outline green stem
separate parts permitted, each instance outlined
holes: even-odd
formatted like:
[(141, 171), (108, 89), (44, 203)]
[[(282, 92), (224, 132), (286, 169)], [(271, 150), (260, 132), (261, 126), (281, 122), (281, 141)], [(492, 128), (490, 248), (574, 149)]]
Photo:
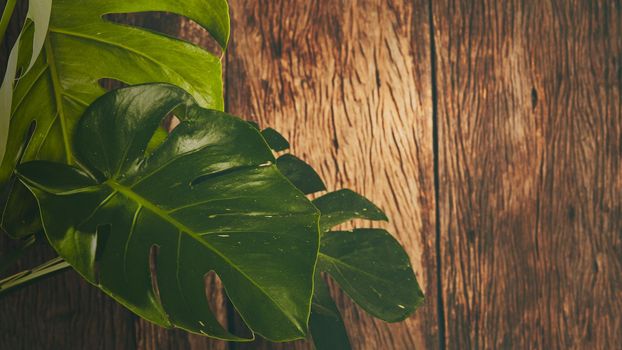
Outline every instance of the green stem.
[(57, 257), (39, 266), (32, 269), (23, 271), (7, 278), (0, 280), (0, 297), (5, 295), (8, 293), (19, 289), (37, 281), (51, 276), (56, 273), (60, 272), (70, 267), (70, 265), (61, 258)]
[(20, 258), (30, 248), (34, 245), (35, 241), (35, 237), (36, 236), (32, 235), (25, 240), (21, 245), (13, 250), (9, 253), (4, 256), (0, 257), (0, 273), (4, 272), (8, 268)]
[(0, 44), (3, 42), (5, 35), (7, 29), (16, 5), (17, 1), (18, 0), (8, 0), (5, 6), (2, 16), (0, 20)]

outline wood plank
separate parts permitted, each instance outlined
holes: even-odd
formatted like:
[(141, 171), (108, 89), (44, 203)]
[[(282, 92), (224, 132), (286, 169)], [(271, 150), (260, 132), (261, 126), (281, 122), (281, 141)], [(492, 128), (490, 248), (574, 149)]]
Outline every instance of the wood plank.
[(445, 0), (432, 3), (438, 64), (439, 196), (442, 245), (441, 281), (445, 308), (446, 345), (450, 348), (492, 348), (547, 349), (551, 348), (606, 349), (618, 348), (622, 342), (622, 185), (621, 167), (622, 135), (622, 7), (619, 1), (464, 1)]
[[(341, 293), (332, 288), (345, 317), (354, 347), (358, 349), (405, 349), (438, 347), (434, 242), (435, 237), (433, 175), (431, 81), (427, 1), (388, 1), (373, 0), (351, 1), (236, 1), (231, 1), (233, 27), (231, 44), (227, 56), (227, 111), (258, 121), (263, 126), (271, 126), (282, 132), (291, 141), (293, 153), (310, 163), (324, 178), (330, 190), (346, 187), (364, 194), (383, 208), (392, 220), (390, 224), (373, 225), (388, 228), (405, 246), (428, 297), (425, 305), (411, 318), (403, 323), (389, 324), (372, 319)], [(302, 342), (277, 346), (258, 341), (248, 346), (238, 345), (234, 348), (308, 349), (310, 345)]]
[[(0, 301), (0, 346), (5, 349), (134, 349), (134, 316), (128, 311), (85, 281), (75, 271), (68, 271), (3, 297)], [(35, 266), (55, 256), (50, 247), (42, 244), (35, 249), (15, 267), (14, 272)], [(0, 251), (5, 252), (7, 248), (13, 244), (3, 235), (0, 244)]]

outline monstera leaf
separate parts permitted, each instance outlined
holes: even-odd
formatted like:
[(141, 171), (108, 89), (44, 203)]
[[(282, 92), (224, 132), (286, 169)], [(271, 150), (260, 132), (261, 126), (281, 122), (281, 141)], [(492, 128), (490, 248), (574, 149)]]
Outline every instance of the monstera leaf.
[[(423, 302), (423, 294), (418, 284), (407, 255), (403, 248), (387, 231), (380, 229), (357, 229), (350, 231), (329, 231), (335, 226), (354, 219), (379, 220), (387, 221), (386, 215), (369, 200), (350, 190), (345, 189), (328, 193), (314, 200), (314, 205), (321, 211), (320, 230), (321, 235), (309, 327), (316, 349), (321, 350), (350, 349), (350, 344), (346, 329), (339, 311), (321, 274), (329, 274), (356, 303), (373, 316), (388, 322), (396, 322), (405, 319)], [(317, 186), (316, 174), (309, 165), (297, 158), (295, 162), (289, 162), (284, 174), (289, 177), (291, 182), (306, 193), (313, 193), (322, 189)], [(263, 133), (272, 148), (281, 150), (286, 148), (282, 135), (273, 130), (266, 132), (267, 128)]]
[(300, 159), (290, 154), (284, 154), (277, 159), (277, 165), (280, 171), (299, 189), (304, 193), (308, 194), (324, 190), (326, 189), (322, 180), (313, 168)]
[(321, 233), (326, 232), (333, 227), (353, 219), (362, 219), (388, 221), (388, 219), (384, 213), (370, 201), (362, 196), (353, 191), (346, 189), (328, 193), (314, 200), (314, 204), (321, 211), (322, 215), (320, 225)]
[[(13, 95), (13, 84), (17, 76), (19, 70), (23, 76), (27, 73), (34, 64), (43, 46), (49, 24), (52, 2), (51, 0), (30, 0), (28, 12), (26, 16), (26, 21), (23, 28), (9, 55), (7, 65), (0, 89), (0, 105), (3, 106), (0, 110), (0, 163), (5, 154), (8, 135), (11, 111), (11, 106)], [(10, 16), (17, 2), (6, 2), (6, 6), (3, 13), (3, 21), (5, 16)], [(0, 35), (0, 43), (4, 38)], [(0, 29), (3, 33), (6, 28)], [(3, 22), (8, 25), (8, 20)]]
[[(19, 177), (37, 198), (46, 234), (55, 250), (86, 279), (140, 316), (165, 327), (175, 326), (189, 331), (229, 340), (244, 340), (222, 328), (210, 310), (205, 294), (204, 275), (213, 270), (220, 278), (233, 304), (250, 329), (272, 341), (283, 341), (304, 337), (310, 310), (314, 267), (317, 255), (319, 212), (278, 170), (272, 152), (258, 131), (245, 121), (221, 112), (200, 108), (190, 95), (171, 85), (151, 84), (120, 89), (106, 94), (91, 105), (78, 124), (74, 140), (75, 157), (80, 167), (45, 161), (31, 161), (17, 167)], [(182, 121), (168, 137), (152, 151), (146, 151), (154, 132), (164, 116), (173, 111)]]
[(279, 132), (272, 128), (267, 128), (263, 130), (262, 129), (261, 133), (264, 138), (273, 150), (277, 151), (283, 151), (289, 148), (290, 146), (289, 142), (282, 136)]
[[(221, 110), (223, 106), (220, 58), (192, 44), (153, 32), (108, 21), (103, 16), (111, 14), (157, 11), (171, 12), (188, 17), (204, 27), (224, 49), (228, 41), (229, 31), (228, 7), (225, 0), (91, 0), (87, 2), (75, 0), (54, 0), (48, 34), (42, 53), (28, 74), (24, 75), (15, 86), (11, 104), (4, 104), (0, 110), (0, 122), (10, 120), (10, 138), (0, 140), (2, 144), (7, 143), (5, 155), (0, 167), (0, 187), (6, 184), (18, 162), (38, 159), (74, 164), (71, 147), (73, 131), (78, 119), (89, 104), (106, 91), (97, 82), (104, 78), (115, 79), (128, 84), (137, 84), (149, 82), (165, 82), (179, 86), (189, 92), (201, 106)], [(11, 221), (28, 216), (28, 212), (18, 213), (16, 208), (33, 209), (34, 205), (22, 202), (24, 190), (17, 185), (9, 199), (10, 212), (5, 212), (3, 226), (9, 231), (14, 231), (10, 226), (23, 227), (24, 223), (11, 226)], [(5, 133), (7, 128), (0, 128)]]
[[(418, 284), (406, 253), (399, 243), (386, 231), (381, 229), (356, 229), (352, 231), (327, 231), (333, 226), (352, 219), (386, 220), (385, 215), (367, 199), (349, 190), (340, 190), (318, 198), (313, 202), (321, 211), (321, 227), (326, 233), (322, 235), (318, 260), (317, 274), (328, 273), (355, 302), (374, 317), (390, 322), (401, 321), (410, 315), (423, 301), (423, 294)], [(341, 317), (328, 294), (317, 294), (325, 280), (316, 276), (316, 293), (313, 300), (312, 313), (309, 326), (316, 346), (319, 350), (328, 349), (349, 349), (349, 343)], [(331, 322), (337, 325), (331, 327), (325, 327)], [(327, 344), (328, 339), (333, 342)]]

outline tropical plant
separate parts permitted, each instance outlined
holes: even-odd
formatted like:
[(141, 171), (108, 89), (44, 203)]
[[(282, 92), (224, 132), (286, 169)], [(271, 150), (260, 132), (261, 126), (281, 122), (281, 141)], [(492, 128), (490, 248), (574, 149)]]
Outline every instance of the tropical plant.
[[(3, 211), (2, 228), (14, 237), (30, 235), (40, 227), (36, 207), (31, 196), (19, 182), (10, 181), (15, 165), (22, 161), (38, 159), (74, 163), (71, 140), (76, 123), (88, 105), (106, 91), (98, 82), (102, 79), (113, 79), (129, 84), (152, 82), (164, 82), (176, 85), (191, 93), (201, 106), (219, 110), (223, 108), (221, 68), (220, 58), (192, 44), (161, 34), (107, 20), (105, 15), (154, 11), (165, 11), (188, 17), (204, 27), (224, 50), (229, 36), (228, 4), (223, 0), (190, 0), (181, 2), (176, 0), (90, 0), (87, 6), (77, 0), (53, 0), (48, 36), (42, 41), (38, 23), (44, 24), (43, 13), (36, 21), (27, 23), (11, 55), (10, 65), (24, 61), (22, 56), (29, 57), (29, 50), (23, 49), (30, 40), (33, 22), (37, 47), (44, 46), (38, 59), (29, 63), (32, 67), (28, 73), (22, 75), (13, 87), (13, 80), (8, 71), (2, 87), (3, 107), (0, 112), (0, 130), (10, 130), (11, 138), (0, 137), (0, 158), (4, 155), (0, 168), (0, 185), (10, 183), (12, 190), (6, 205), (12, 209)], [(29, 11), (37, 15), (46, 11), (40, 9), (52, 2), (39, 0), (31, 3)]]
[[(346, 329), (340, 314), (330, 295), (328, 287), (322, 274), (329, 274), (358, 305), (373, 316), (388, 322), (398, 322), (409, 316), (425, 299), (414, 275), (407, 255), (399, 243), (386, 230), (359, 228), (347, 231), (330, 231), (334, 227), (355, 219), (388, 221), (386, 215), (369, 200), (347, 188), (322, 195), (311, 202), (320, 212), (320, 246), (314, 278), (314, 290), (309, 325), (309, 330), (317, 349), (350, 349), (350, 344)], [(296, 159), (283, 168), (279, 163), (279, 169), (300, 189), (306, 194), (311, 194), (325, 190), (325, 186), (319, 176), (309, 165), (289, 154), (284, 154), (279, 159)], [(289, 148), (289, 142), (273, 129), (265, 129), (263, 133), (274, 151), (282, 151)]]
[[(357, 229), (350, 231), (330, 231), (336, 226), (352, 219), (387, 220), (383, 212), (367, 199), (347, 189), (328, 193), (311, 201), (305, 195), (327, 190), (320, 177), (306, 162), (286, 152), (290, 143), (273, 128), (260, 130), (258, 125), (224, 113), (220, 58), (189, 43), (105, 20), (107, 14), (152, 11), (169, 11), (191, 18), (206, 28), (224, 50), (229, 36), (228, 8), (225, 0), (135, 0), (92, 0), (85, 6), (77, 6), (77, 0), (53, 0), (48, 34), (45, 38), (45, 1), (31, 1), (29, 16), (10, 58), (1, 92), (12, 95), (0, 112), (0, 123), (10, 121), (9, 135), (0, 139), (0, 144), (7, 145), (0, 171), (0, 185), (5, 188), (2, 228), (23, 244), (0, 259), (0, 273), (33, 244), (33, 233), (41, 229), (59, 257), (40, 266), (0, 280), (0, 296), (68, 267), (136, 314), (156, 324), (232, 341), (249, 341), (255, 333), (275, 342), (304, 338), (309, 330), (318, 349), (349, 349), (348, 336), (323, 275), (330, 275), (358, 305), (375, 317), (392, 322), (405, 319), (424, 299), (402, 246), (382, 229)], [(229, 299), (253, 334), (248, 338), (231, 333), (216, 320), (205, 297), (204, 276), (211, 271), (219, 276)], [(98, 83), (106, 77), (127, 83), (128, 87), (106, 92)], [(162, 120), (173, 114), (181, 121), (168, 135), (162, 128)], [(0, 24), (1, 28), (14, 8), (7, 5)]]

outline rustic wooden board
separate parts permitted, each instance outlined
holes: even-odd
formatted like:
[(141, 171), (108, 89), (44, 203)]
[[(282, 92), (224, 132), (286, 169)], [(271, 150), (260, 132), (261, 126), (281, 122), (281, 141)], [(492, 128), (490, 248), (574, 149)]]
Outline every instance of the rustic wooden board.
[[(436, 290), (434, 247), (435, 234), (434, 213), (431, 82), (427, 1), (258, 1), (231, 1), (232, 40), (227, 56), (227, 111), (258, 121), (261, 126), (271, 126), (282, 132), (291, 141), (293, 153), (310, 163), (325, 180), (330, 190), (346, 187), (364, 194), (384, 209), (392, 220), (386, 227), (405, 245), (420, 281), (425, 287), (428, 302), (404, 323), (389, 324), (372, 319), (333, 288), (339, 305), (345, 316), (354, 347), (358, 349), (405, 349), (437, 347)], [(309, 345), (301, 342), (279, 346), (260, 342), (235, 348), (308, 349)]]
[(440, 253), (446, 341), (448, 348), (589, 349), (613, 349), (622, 345), (622, 186), (621, 166), (622, 138), (622, 7), (619, 1), (445, 1), (433, 1), (434, 34), (438, 67), (439, 196), (442, 243)]
[[(387, 324), (368, 317), (333, 285), (332, 291), (344, 313), (355, 349), (472, 348), (547, 348), (610, 349), (622, 344), (622, 142), (622, 6), (619, 1), (538, 0), (518, 1), (349, 0), (310, 2), (232, 0), (232, 43), (226, 54), (226, 104), (229, 111), (282, 131), (293, 145), (293, 152), (317, 168), (331, 190), (346, 187), (359, 191), (380, 205), (392, 219), (391, 224), (373, 224), (390, 229), (406, 247), (427, 296), (427, 303), (405, 323)], [(259, 340), (251, 344), (231, 344), (156, 327), (140, 320), (81, 279), (71, 271), (6, 297), (0, 303), (0, 347), (10, 349), (179, 349), (310, 349), (308, 341), (275, 345)], [(132, 23), (164, 30), (211, 49), (210, 39), (192, 23), (150, 13), (152, 22), (130, 16)], [(222, 323), (232, 323), (219, 281), (209, 280), (209, 292)], [(54, 254), (40, 246), (16, 268), (31, 267)], [(2, 237), (0, 252), (12, 244)], [(435, 211), (435, 175), (439, 211)], [(442, 291), (437, 299), (437, 282)]]
[[(73, 271), (66, 272), (2, 298), (0, 305), (0, 348), (7, 349), (134, 349), (134, 317), (121, 306), (87, 283)], [(47, 260), (55, 255), (48, 246), (39, 246), (16, 267), (15, 272), (34, 266)], [(11, 243), (3, 236), (0, 245), (0, 251), (4, 252)]]

